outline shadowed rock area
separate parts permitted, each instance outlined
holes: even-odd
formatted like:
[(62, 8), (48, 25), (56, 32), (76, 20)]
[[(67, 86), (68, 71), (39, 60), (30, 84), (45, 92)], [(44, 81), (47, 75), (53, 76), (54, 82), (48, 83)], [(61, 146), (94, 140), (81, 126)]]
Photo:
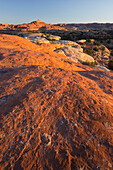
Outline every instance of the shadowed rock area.
[(94, 67), (90, 67), (79, 64), (66, 58), (66, 56), (53, 52), (54, 44), (43, 44), (39, 46), (20, 37), (7, 35), (0, 35), (0, 53), (1, 55), (0, 64), (0, 142), (1, 147), (0, 154), (1, 152), (0, 161), (0, 169), (31, 169), (56, 170), (61, 169), (70, 170), (81, 169), (88, 170), (92, 169), (97, 170), (102, 169), (102, 170), (106, 169), (113, 170), (113, 160), (113, 72), (106, 72)]

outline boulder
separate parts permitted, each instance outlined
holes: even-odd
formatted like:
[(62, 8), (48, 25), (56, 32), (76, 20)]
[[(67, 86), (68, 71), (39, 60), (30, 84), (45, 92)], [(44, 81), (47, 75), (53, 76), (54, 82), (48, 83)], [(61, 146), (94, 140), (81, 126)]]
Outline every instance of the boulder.
[(82, 39), (84, 40), (79, 40), (76, 42), (82, 44), (86, 42), (86, 40)]
[(69, 46), (75, 45), (77, 49), (78, 48), (81, 48), (81, 46), (75, 42), (73, 41), (63, 40), (60, 40), (52, 42), (55, 44), (67, 45), (71, 45)]
[[(89, 55), (84, 53), (83, 54), (83, 49), (81, 48), (77, 48), (79, 47), (75, 48), (75, 46), (69, 46), (67, 45), (63, 46), (61, 49), (60, 47), (60, 51), (58, 48), (58, 52), (56, 48), (55, 52), (62, 54), (60, 53), (64, 54), (63, 53), (69, 58), (74, 61), (78, 63), (89, 62), (93, 62), (96, 60), (92, 59), (94, 58)], [(63, 52), (64, 53), (61, 52), (62, 50)]]
[(50, 40), (60, 40), (62, 38), (60, 36), (50, 35), (48, 34), (46, 38)]
[(33, 34), (29, 34), (28, 37), (29, 38), (35, 38), (43, 36), (42, 35), (42, 33), (31, 33)]
[(29, 41), (33, 41), (31, 42), (38, 44), (49, 44), (49, 41), (47, 39), (40, 37), (36, 37), (36, 38)]
[(60, 54), (65, 55), (65, 52), (60, 48), (53, 51), (57, 52), (56, 53)]

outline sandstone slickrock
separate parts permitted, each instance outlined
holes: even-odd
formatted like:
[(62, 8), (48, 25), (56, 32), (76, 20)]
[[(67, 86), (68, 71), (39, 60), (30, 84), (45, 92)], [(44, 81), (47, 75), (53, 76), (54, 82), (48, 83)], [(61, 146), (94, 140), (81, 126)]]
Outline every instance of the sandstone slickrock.
[(63, 47), (62, 48), (63, 52), (64, 50), (65, 55), (69, 57), (71, 59), (78, 63), (87, 62), (85, 61), (90, 62), (94, 62), (93, 56), (92, 58), (91, 56), (86, 54), (82, 52), (82, 49), (78, 49), (77, 47), (77, 49), (73, 46), (69, 47), (71, 46), (65, 46)]
[(51, 39), (51, 41), (53, 37), (54, 41), (51, 42), (51, 44), (58, 45), (58, 48), (56, 45), (56, 48), (53, 48), (53, 52), (54, 51), (59, 54), (61, 54), (67, 56), (67, 58), (68, 58), (76, 62), (77, 63), (89, 62), (93, 62), (95, 61), (94, 58), (87, 54), (83, 53), (83, 50), (80, 45), (75, 42), (71, 41), (63, 40), (57, 40), (57, 39), (61, 38), (56, 36), (51, 35), (47, 35), (45, 38), (40, 37), (44, 34), (40, 35), (42, 34), (32, 34), (28, 36), (29, 40), (32, 42), (40, 44), (49, 44), (49, 41), (46, 39)]
[(53, 41), (54, 40), (55, 41), (56, 39), (56, 41), (61, 39), (61, 37), (60, 36), (56, 36), (49, 34), (45, 35), (47, 34), (38, 33), (34, 33), (36, 34), (30, 34), (25, 36), (25, 37), (23, 38), (28, 39), (32, 42), (42, 44), (42, 43), (49, 44), (49, 41)]
[(113, 160), (113, 72), (105, 72), (97, 68), (90, 67), (79, 64), (67, 59), (65, 55), (60, 55), (52, 51), (52, 44), (49, 45), (43, 44), (39, 46), (27, 40), (16, 36), (4, 35), (0, 35), (1, 38), (0, 43), (0, 121), (0, 142), (1, 146), (0, 169), (45, 169), (55, 170), (62, 169), (66, 169), (70, 170), (79, 169), (91, 170), (106, 169), (112, 170)]
[(71, 45), (69, 46), (73, 45), (76, 45), (77, 48), (81, 48), (81, 46), (75, 42), (73, 41), (64, 40), (60, 40), (58, 41), (54, 41), (53, 44), (57, 44), (66, 45)]
[[(67, 56), (67, 58), (71, 59), (72, 60), (77, 63), (90, 62), (94, 62), (95, 60), (90, 56), (84, 53), (83, 54), (83, 50), (80, 45), (75, 42), (71, 41), (63, 40), (57, 40), (61, 38), (62, 37), (46, 34), (48, 35), (40, 34), (42, 33), (39, 33), (35, 34), (31, 34), (26, 37), (25, 35), (25, 39), (29, 39), (32, 42), (38, 44), (48, 44), (50, 43), (56, 45), (56, 49), (54, 46), (53, 51), (59, 54), (61, 54)], [(55, 41), (50, 42), (46, 39), (53, 40)], [(46, 38), (43, 38), (44, 37)]]
[(46, 36), (47, 39), (52, 40), (60, 40), (62, 38), (59, 36), (57, 36), (49, 34)]
[(49, 44), (49, 42), (46, 38), (38, 37), (34, 38), (36, 39), (30, 40), (33, 42), (39, 44), (44, 44), (42, 43), (46, 44)]
[(54, 51), (60, 54), (61, 54), (65, 53), (63, 54), (68, 57), (70, 59), (71, 59), (77, 63), (82, 63), (87, 61), (88, 62), (93, 62), (95, 61), (93, 57), (84, 53), (83, 54), (83, 50), (80, 45), (75, 42), (71, 41), (63, 40), (59, 40), (61, 41), (54, 41), (53, 44), (61, 44), (61, 47), (60, 48), (56, 48)]

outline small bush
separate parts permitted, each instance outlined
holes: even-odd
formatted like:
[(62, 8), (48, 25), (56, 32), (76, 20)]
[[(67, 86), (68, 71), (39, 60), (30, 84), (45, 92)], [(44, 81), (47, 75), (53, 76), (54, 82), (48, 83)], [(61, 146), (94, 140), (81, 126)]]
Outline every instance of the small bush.
[(97, 65), (97, 64), (96, 60), (95, 62), (89, 62), (85, 61), (87, 62), (82, 62), (83, 65), (93, 66), (93, 67)]
[(88, 39), (87, 42), (90, 43), (91, 43), (91, 39)]
[(46, 37), (42, 34), (41, 37), (44, 38)]
[(110, 55), (113, 56), (113, 51), (112, 49)]
[(111, 42), (111, 40), (108, 40), (107, 43), (110, 44)]
[(109, 49), (110, 49), (112, 48), (108, 45), (105, 46)]
[(95, 46), (93, 50), (95, 51), (98, 51), (98, 48), (96, 47)]
[(48, 38), (48, 41), (50, 41), (54, 42), (56, 40), (54, 39)]
[(101, 48), (102, 51), (105, 51), (105, 47), (103, 45)]
[(100, 46), (102, 44), (99, 42), (94, 41), (94, 45)]
[(109, 69), (112, 69), (113, 71), (113, 59), (111, 59), (108, 64)]
[(110, 60), (113, 60), (113, 56), (111, 54), (109, 57)]
[(86, 53), (91, 56), (92, 56), (93, 52), (92, 54), (92, 50), (88, 49), (87, 48)]

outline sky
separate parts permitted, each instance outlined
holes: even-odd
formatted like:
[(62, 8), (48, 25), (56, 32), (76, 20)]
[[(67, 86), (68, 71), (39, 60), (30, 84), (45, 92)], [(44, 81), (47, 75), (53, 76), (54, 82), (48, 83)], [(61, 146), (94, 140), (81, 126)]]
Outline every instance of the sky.
[(113, 0), (17, 0), (0, 0), (0, 23), (18, 24), (31, 22), (39, 19), (47, 23), (55, 24), (56, 23), (83, 23), (98, 22), (102, 22), (106, 23), (107, 22), (112, 22), (113, 24)]

